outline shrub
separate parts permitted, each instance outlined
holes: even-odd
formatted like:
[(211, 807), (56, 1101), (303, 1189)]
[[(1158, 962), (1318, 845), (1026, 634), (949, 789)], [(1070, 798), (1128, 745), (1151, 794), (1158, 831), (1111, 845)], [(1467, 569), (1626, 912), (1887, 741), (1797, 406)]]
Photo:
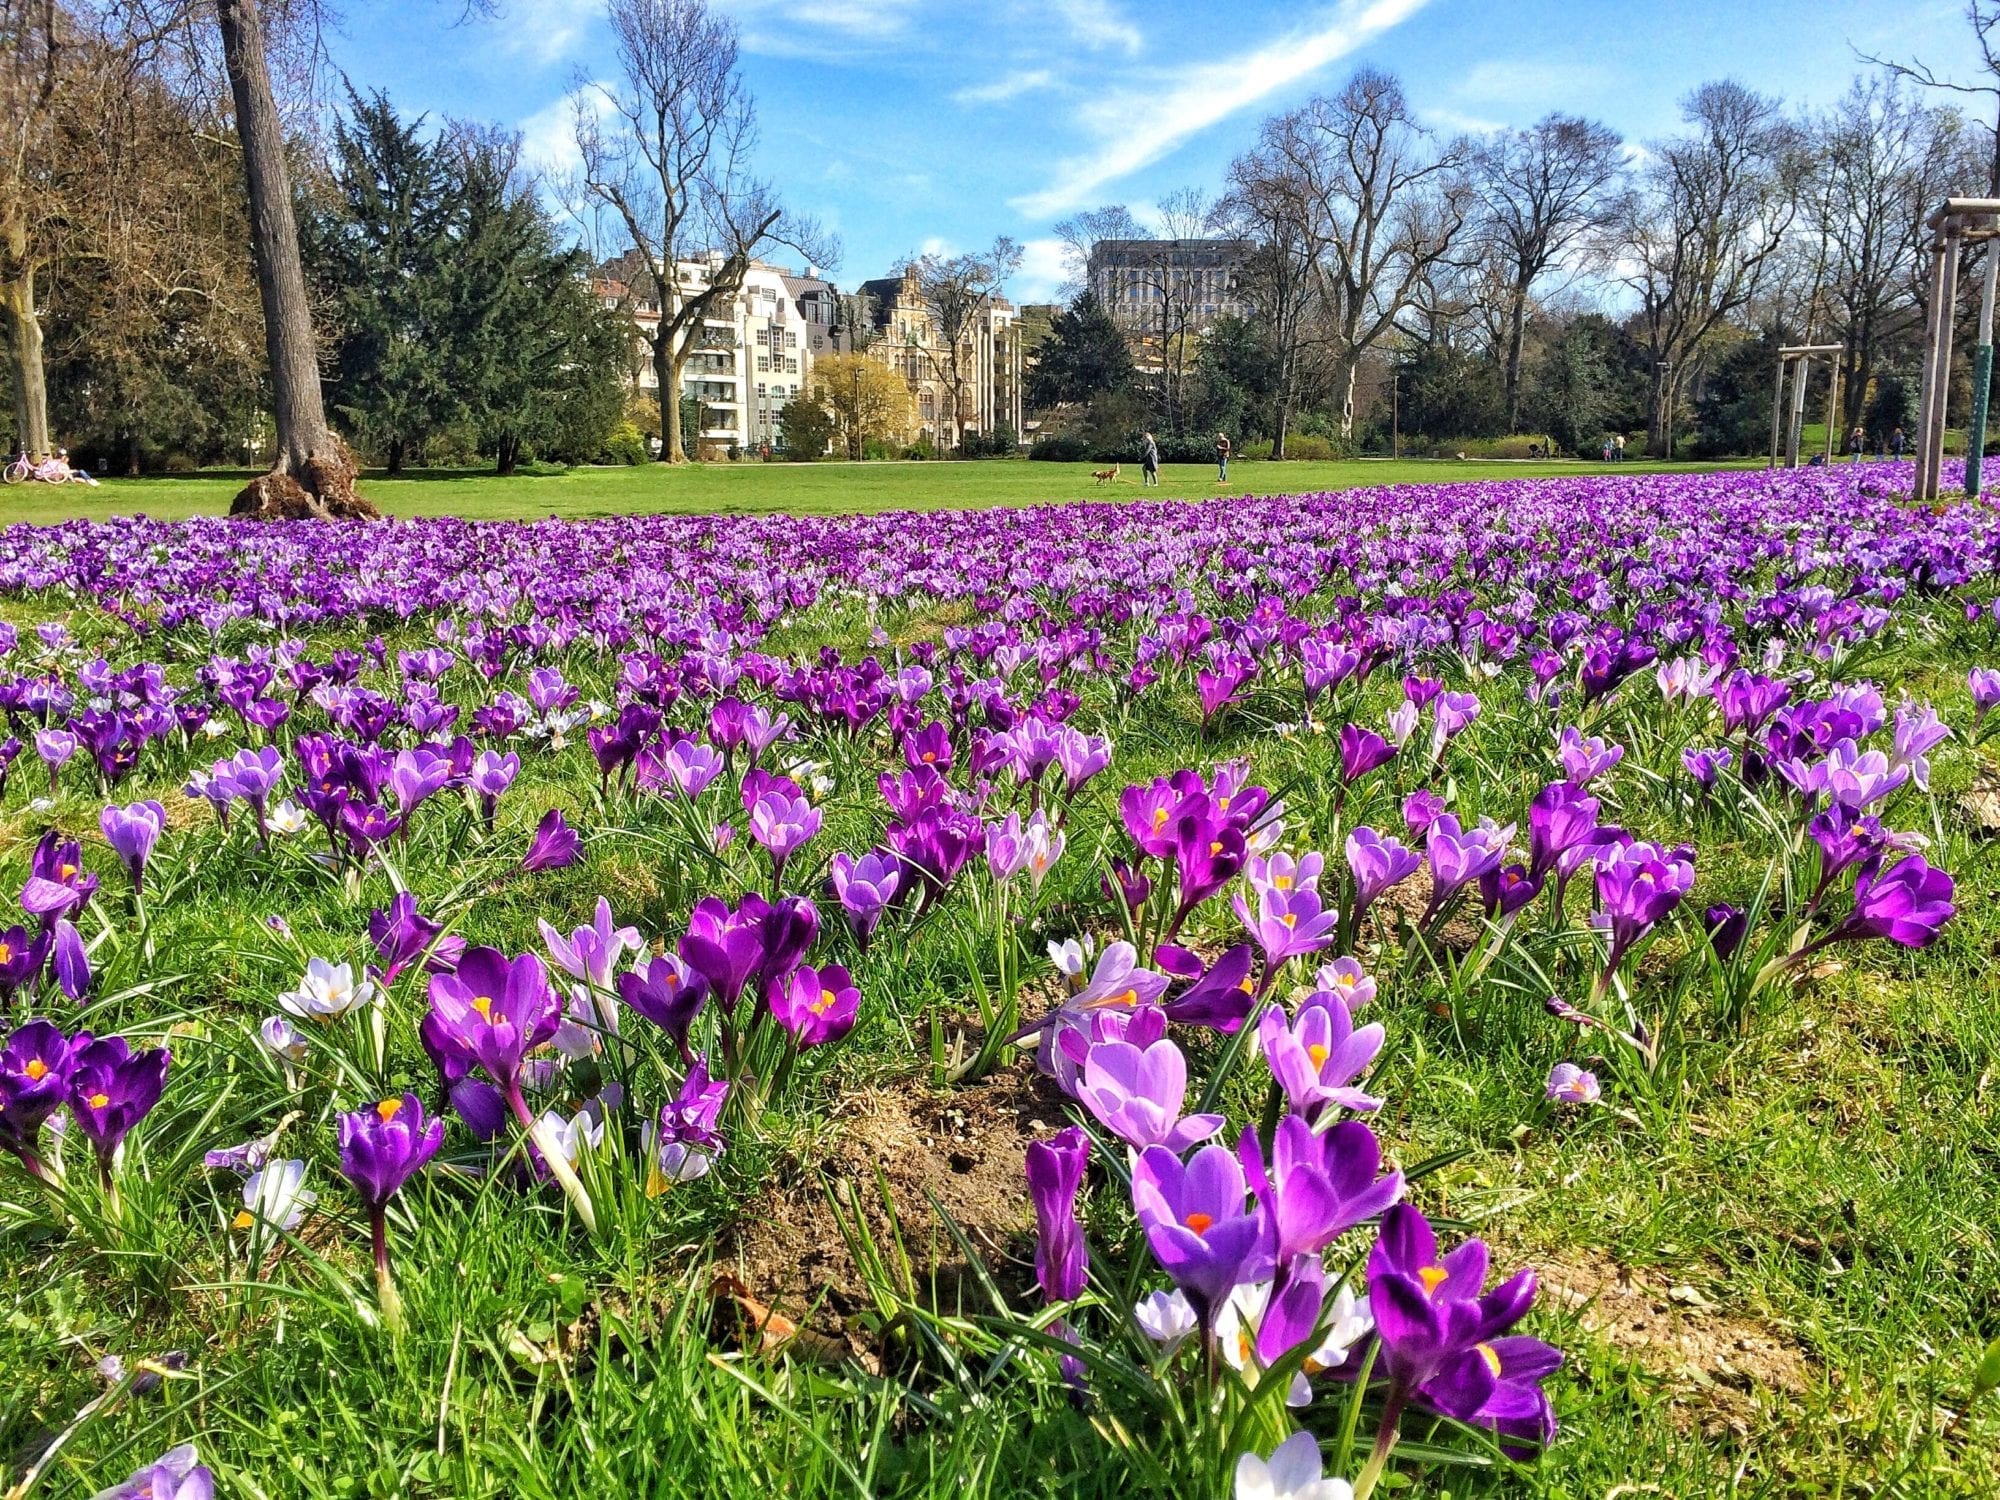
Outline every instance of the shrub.
[(652, 457), (646, 439), (635, 424), (625, 420), (616, 426), (606, 440), (599, 462), (635, 466), (645, 464)]
[(1039, 438), (1029, 451), (1029, 459), (1062, 462), (1076, 462), (1083, 461), (1090, 457), (1088, 444), (1080, 437), (1063, 434), (1054, 434)]

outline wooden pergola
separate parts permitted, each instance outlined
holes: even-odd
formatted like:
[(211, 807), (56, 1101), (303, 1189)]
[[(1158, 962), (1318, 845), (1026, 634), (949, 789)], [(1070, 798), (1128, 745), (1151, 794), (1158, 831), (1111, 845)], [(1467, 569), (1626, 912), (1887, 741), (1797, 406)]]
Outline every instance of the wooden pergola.
[[(1939, 493), (1951, 370), (1953, 330), (1960, 252), (1965, 246), (2000, 237), (2000, 198), (1948, 198), (1925, 222), (1931, 237), (1931, 261), (1915, 457), (1917, 467), (1914, 499), (1933, 502)], [(1987, 255), (1973, 371), (1973, 399), (1966, 464), (1965, 491), (1969, 497), (1979, 494), (1993, 353), (1992, 334), (1999, 252)]]

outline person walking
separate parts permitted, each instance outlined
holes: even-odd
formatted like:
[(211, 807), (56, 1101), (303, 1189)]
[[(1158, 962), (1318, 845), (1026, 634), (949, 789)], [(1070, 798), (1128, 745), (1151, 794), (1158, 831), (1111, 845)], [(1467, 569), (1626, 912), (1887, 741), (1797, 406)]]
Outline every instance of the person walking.
[(1622, 462), (1625, 456), (1626, 438), (1622, 432), (1613, 436), (1613, 462)]
[(1218, 465), (1218, 483), (1226, 483), (1228, 478), (1228, 462), (1232, 450), (1230, 441), (1225, 433), (1217, 432), (1215, 447)]
[(1142, 487), (1156, 487), (1160, 484), (1159, 473), (1159, 450), (1154, 434), (1147, 432), (1143, 436), (1142, 463)]
[(1897, 425), (1893, 429), (1890, 435), (1889, 442), (1890, 453), (1893, 458), (1899, 460), (1903, 457), (1907, 444), (1906, 436), (1901, 426)]
[(1859, 463), (1865, 455), (1866, 441), (1865, 431), (1861, 425), (1857, 424), (1848, 433), (1848, 450), (1852, 462)]
[(1610, 436), (1606, 436), (1602, 443), (1601, 450), (1601, 460), (1607, 464), (1612, 461), (1614, 446)]

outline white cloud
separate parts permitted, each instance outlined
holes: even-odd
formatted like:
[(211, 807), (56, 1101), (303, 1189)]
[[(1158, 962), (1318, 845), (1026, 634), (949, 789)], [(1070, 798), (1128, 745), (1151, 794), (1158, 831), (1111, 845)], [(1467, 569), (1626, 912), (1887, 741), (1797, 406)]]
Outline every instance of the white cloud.
[(849, 41), (885, 41), (906, 31), (919, 0), (722, 0), (716, 7), (742, 24), (744, 46), (749, 50), (778, 55), (820, 55), (812, 40), (799, 34), (803, 31), (824, 31)]
[(1446, 108), (1427, 108), (1418, 112), (1426, 121), (1448, 132), (1480, 136), (1493, 136), (1507, 129), (1504, 123)]
[(1160, 160), (1195, 135), (1341, 58), (1420, 11), (1427, 0), (1345, 0), (1327, 21), (1311, 31), (1290, 35), (1234, 57), (1203, 63), (1160, 78), (1134, 83), (1099, 95), (1079, 113), (1078, 120), (1096, 144), (1085, 154), (1061, 162), (1052, 181), (1040, 190), (1012, 199), (1014, 207), (1033, 218), (1047, 217), (1087, 205), (1104, 186)]
[[(575, 169), (580, 164), (575, 135), (575, 107), (570, 95), (563, 95), (518, 121), (517, 127), (522, 137), (522, 161), (531, 169), (547, 176), (560, 176)], [(601, 117), (610, 107), (601, 90), (593, 86), (585, 89), (584, 96)]]
[(953, 101), (962, 105), (999, 103), (1008, 101), (1024, 94), (1053, 87), (1055, 83), (1054, 73), (1046, 69), (1018, 70), (990, 83), (962, 88), (952, 94)]
[(1054, 238), (1033, 238), (1023, 242), (1021, 265), (1011, 281), (1012, 296), (1017, 303), (1053, 301), (1058, 297), (1069, 273), (1068, 252), (1062, 241)]
[(543, 67), (561, 61), (573, 54), (586, 31), (604, 11), (603, 0), (507, 0), (493, 27), (503, 48), (507, 53), (533, 56)]
[(1598, 83), (1598, 70), (1586, 64), (1529, 59), (1489, 59), (1475, 64), (1462, 78), (1455, 93), (1464, 101), (1495, 105), (1521, 106), (1533, 109), (1555, 109)]
[(932, 256), (947, 258), (955, 254), (955, 248), (949, 240), (939, 236), (930, 236), (923, 240), (919, 248), (919, 254), (927, 257)]
[(1138, 28), (1124, 18), (1109, 0), (1049, 0), (1048, 7), (1055, 17), (1066, 26), (1074, 40), (1088, 47), (1103, 49), (1119, 48), (1133, 55), (1142, 49), (1143, 37)]

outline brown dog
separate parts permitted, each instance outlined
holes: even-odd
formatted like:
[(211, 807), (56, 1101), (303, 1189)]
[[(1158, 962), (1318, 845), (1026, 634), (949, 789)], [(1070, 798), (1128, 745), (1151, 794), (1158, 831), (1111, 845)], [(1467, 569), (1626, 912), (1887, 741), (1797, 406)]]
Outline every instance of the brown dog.
[(1120, 465), (1115, 463), (1108, 469), (1093, 471), (1092, 476), (1095, 482), (1100, 485), (1119, 482)]

